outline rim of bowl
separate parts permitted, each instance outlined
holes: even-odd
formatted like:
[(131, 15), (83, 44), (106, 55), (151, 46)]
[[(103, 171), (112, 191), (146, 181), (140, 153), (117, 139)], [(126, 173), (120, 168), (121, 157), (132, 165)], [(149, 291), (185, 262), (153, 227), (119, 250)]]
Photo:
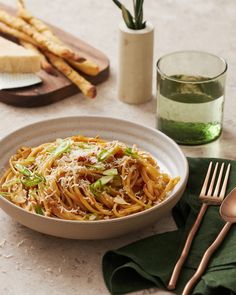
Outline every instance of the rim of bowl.
[[(165, 78), (171, 81), (187, 84), (197, 84), (208, 83), (216, 80), (220, 77), (224, 75), (227, 71), (228, 67), (228, 65), (226, 61), (223, 57), (204, 51), (199, 50), (184, 50), (180, 51), (175, 51), (164, 55), (159, 58), (156, 64), (156, 68), (159, 73)], [(206, 54), (208, 55), (216, 58), (221, 61), (224, 65), (224, 69), (218, 74), (213, 77), (206, 80), (198, 81), (186, 81), (173, 78), (172, 77), (168, 75), (160, 69), (160, 62), (165, 58), (172, 55), (177, 54), (181, 54), (183, 53), (191, 53), (189, 54), (196, 53)]]
[(177, 191), (170, 193), (170, 195), (160, 203), (153, 206), (152, 207), (139, 212), (133, 213), (129, 215), (116, 218), (89, 221), (85, 220), (81, 221), (82, 220), (74, 220), (60, 219), (55, 217), (51, 217), (39, 215), (26, 210), (16, 205), (2, 196), (0, 194), (0, 197), (3, 201), (27, 214), (34, 217), (50, 221), (55, 221), (64, 223), (81, 224), (94, 224), (111, 223), (118, 222), (144, 215), (154, 210), (163, 206), (167, 203), (172, 199), (173, 199), (178, 192), (184, 190), (188, 179), (189, 172), (189, 168), (187, 160), (184, 154), (179, 146), (169, 137), (157, 129), (136, 123), (123, 119), (115, 118), (107, 116), (89, 116), (83, 115), (85, 116), (69, 116), (56, 118), (45, 120), (41, 120), (24, 126), (14, 131), (0, 139), (0, 143), (5, 140), (9, 137), (22, 130), (30, 128), (36, 125), (50, 123), (48, 122), (57, 121), (84, 118), (112, 120), (113, 121), (127, 123), (137, 127), (141, 127), (147, 130), (154, 132), (158, 134), (164, 138), (170, 143), (175, 146), (179, 153), (184, 164), (185, 175), (183, 179), (179, 179), (181, 183), (176, 184), (178, 185)]

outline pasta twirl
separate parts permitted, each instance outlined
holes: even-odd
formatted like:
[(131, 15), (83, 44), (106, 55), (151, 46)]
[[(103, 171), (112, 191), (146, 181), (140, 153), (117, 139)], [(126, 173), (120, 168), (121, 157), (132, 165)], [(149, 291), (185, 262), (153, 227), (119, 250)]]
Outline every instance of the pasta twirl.
[(104, 141), (98, 137), (94, 138), (79, 136), (73, 136), (63, 139), (57, 139), (56, 141), (42, 144), (36, 147), (22, 147), (9, 160), (9, 167), (0, 180), (0, 194), (15, 204), (31, 212), (51, 217), (73, 220), (96, 220), (118, 218), (142, 211), (162, 202), (179, 181), (179, 177), (171, 178), (167, 173), (162, 173), (158, 165), (151, 155), (136, 148), (136, 146), (130, 147), (118, 141)]

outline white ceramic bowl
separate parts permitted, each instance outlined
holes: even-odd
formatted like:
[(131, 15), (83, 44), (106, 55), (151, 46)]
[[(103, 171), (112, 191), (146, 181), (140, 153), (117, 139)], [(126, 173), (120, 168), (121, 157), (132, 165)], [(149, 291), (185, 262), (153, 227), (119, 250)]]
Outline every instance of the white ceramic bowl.
[(123, 120), (104, 117), (83, 116), (79, 117), (68, 117), (44, 121), (29, 125), (14, 132), (4, 138), (0, 142), (0, 167), (2, 168), (8, 165), (8, 160), (16, 151), (20, 146), (35, 146), (41, 143), (55, 140), (57, 138), (61, 138), (77, 134), (81, 134), (87, 136), (94, 136), (98, 135), (102, 138), (109, 140), (118, 140), (130, 145), (136, 144), (139, 148), (151, 153), (158, 162), (162, 170), (167, 172), (172, 176), (180, 176), (181, 180), (167, 198), (161, 203), (147, 210), (124, 217), (110, 220), (90, 221), (72, 221), (46, 217), (31, 213), (17, 206), (0, 196), (0, 207), (9, 215), (20, 223), (32, 229), (46, 234), (65, 238), (80, 239), (100, 239), (109, 238), (122, 235), (142, 228), (155, 222), (170, 211), (180, 198), (185, 188), (188, 176), (188, 164), (184, 155), (178, 145), (164, 134), (156, 130)]

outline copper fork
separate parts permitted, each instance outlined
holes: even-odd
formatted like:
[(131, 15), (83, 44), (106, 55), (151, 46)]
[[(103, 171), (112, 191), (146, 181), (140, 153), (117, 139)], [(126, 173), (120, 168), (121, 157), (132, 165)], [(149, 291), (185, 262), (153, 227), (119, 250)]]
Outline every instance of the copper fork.
[[(229, 176), (230, 168), (230, 164), (228, 164), (222, 186), (221, 183), (225, 163), (222, 163), (221, 165), (217, 180), (216, 179), (219, 163), (217, 162), (214, 169), (212, 176), (210, 177), (213, 164), (214, 163), (210, 162), (204, 182), (198, 199), (202, 202), (202, 205), (195, 222), (192, 227), (187, 237), (184, 247), (180, 256), (175, 266), (173, 271), (167, 289), (171, 290), (175, 289), (176, 285), (178, 279), (183, 265), (186, 260), (192, 244), (195, 235), (200, 226), (202, 220), (207, 209), (209, 205), (220, 205), (225, 197), (226, 189)], [(215, 184), (215, 189), (213, 188)]]

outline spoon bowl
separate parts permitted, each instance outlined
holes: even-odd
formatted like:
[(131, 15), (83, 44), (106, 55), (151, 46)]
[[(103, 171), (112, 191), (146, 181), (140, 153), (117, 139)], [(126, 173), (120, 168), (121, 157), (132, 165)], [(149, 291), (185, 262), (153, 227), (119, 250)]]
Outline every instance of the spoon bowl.
[(227, 222), (234, 223), (236, 222), (236, 188), (234, 188), (227, 196), (223, 202), (222, 203), (220, 209), (220, 214), (223, 219)]

